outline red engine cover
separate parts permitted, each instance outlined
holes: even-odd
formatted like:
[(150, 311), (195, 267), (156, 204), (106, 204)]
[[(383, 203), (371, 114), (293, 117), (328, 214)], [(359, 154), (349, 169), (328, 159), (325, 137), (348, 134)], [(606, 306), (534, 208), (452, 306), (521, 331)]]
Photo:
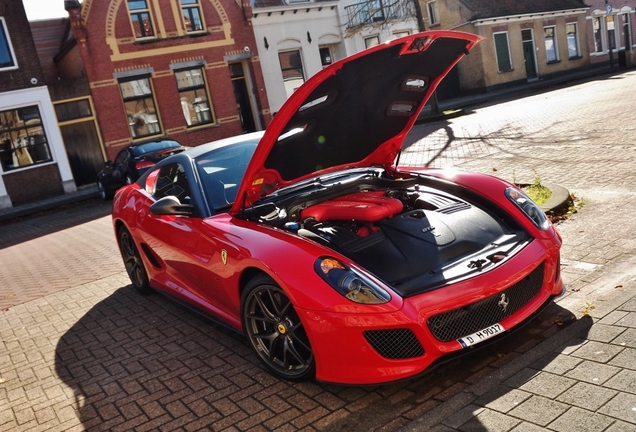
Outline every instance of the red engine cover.
[(301, 213), (301, 218), (305, 219), (310, 217), (319, 222), (333, 220), (356, 220), (368, 222), (374, 222), (386, 218), (391, 217), (403, 210), (403, 205), (401, 201), (395, 198), (386, 197), (375, 193), (361, 192), (340, 197), (336, 199), (326, 201), (304, 209)]

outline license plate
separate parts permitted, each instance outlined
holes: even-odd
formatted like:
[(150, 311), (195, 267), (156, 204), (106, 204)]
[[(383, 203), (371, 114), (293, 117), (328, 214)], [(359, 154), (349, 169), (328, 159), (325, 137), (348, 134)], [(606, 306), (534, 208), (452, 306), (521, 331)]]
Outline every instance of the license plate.
[(476, 344), (493, 337), (505, 331), (502, 325), (497, 323), (490, 326), (486, 328), (472, 334), (464, 337), (457, 340), (463, 348), (465, 348)]

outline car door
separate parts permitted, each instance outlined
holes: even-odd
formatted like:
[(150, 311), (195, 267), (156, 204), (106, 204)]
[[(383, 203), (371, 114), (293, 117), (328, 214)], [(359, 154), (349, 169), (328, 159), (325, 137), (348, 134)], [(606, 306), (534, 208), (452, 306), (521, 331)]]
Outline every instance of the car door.
[[(220, 261), (220, 253), (217, 249), (215, 239), (209, 235), (209, 231), (204, 227), (202, 218), (195, 216), (157, 215), (149, 214), (140, 216), (139, 223), (144, 240), (163, 269), (154, 276), (158, 284), (182, 298), (195, 303), (215, 314), (219, 314), (218, 301), (214, 296), (217, 279), (214, 269), (213, 260)], [(179, 162), (159, 167), (152, 197), (156, 200), (168, 196), (175, 196), (183, 204), (194, 204), (191, 195), (194, 185), (194, 173)]]

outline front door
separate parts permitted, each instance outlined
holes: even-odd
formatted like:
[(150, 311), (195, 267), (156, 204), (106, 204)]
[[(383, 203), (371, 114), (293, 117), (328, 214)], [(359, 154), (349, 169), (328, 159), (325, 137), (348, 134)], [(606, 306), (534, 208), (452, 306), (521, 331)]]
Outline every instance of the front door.
[(96, 183), (97, 174), (104, 168), (104, 157), (90, 100), (88, 98), (67, 102), (55, 103), (55, 108), (61, 133), (75, 183), (78, 187)]
[(536, 64), (536, 59), (534, 45), (533, 34), (531, 29), (522, 30), (522, 38), (524, 58), (527, 79), (530, 81), (538, 79), (538, 74)]
[(244, 133), (254, 132), (258, 130), (248, 88), (248, 81), (242, 63), (234, 63), (229, 65), (230, 69), (234, 92), (242, 127)]

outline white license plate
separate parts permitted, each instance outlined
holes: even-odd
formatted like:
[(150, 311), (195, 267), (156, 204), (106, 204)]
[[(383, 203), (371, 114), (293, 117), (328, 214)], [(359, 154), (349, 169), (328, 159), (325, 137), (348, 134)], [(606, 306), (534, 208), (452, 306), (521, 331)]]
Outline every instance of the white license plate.
[(465, 348), (476, 344), (493, 337), (505, 331), (504, 327), (500, 324), (496, 323), (486, 328), (472, 334), (464, 337), (457, 340), (463, 348)]

